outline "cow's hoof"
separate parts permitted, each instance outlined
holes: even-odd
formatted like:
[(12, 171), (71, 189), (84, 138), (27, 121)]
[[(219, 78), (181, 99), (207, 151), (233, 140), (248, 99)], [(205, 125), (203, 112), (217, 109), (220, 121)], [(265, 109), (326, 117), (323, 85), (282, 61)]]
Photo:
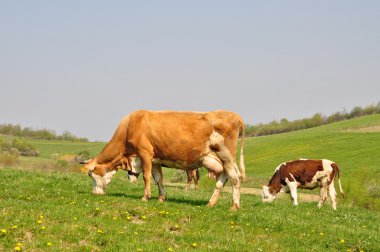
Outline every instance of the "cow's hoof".
[(149, 200), (149, 198), (144, 196), (144, 197), (141, 198), (142, 201), (146, 201), (145, 202)]
[(209, 202), (207, 205), (207, 207), (214, 207), (216, 204), (217, 203)]
[(240, 207), (235, 203), (234, 202), (232, 206), (231, 207), (232, 212), (233, 211), (237, 211)]
[(166, 197), (164, 196), (159, 196), (159, 201), (162, 202), (166, 201)]

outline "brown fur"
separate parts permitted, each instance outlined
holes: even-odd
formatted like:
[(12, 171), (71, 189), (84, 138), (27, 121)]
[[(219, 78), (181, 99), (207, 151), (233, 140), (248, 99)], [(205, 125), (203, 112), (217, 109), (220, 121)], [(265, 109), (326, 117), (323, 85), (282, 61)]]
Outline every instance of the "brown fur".
[(270, 189), (270, 192), (274, 194), (279, 192), (281, 189), (281, 185), (286, 186), (286, 181), (285, 183), (286, 177), (290, 181), (294, 181), (293, 177), (289, 174), (291, 173), (294, 177), (301, 185), (299, 186), (300, 188), (307, 183), (311, 182), (313, 178), (317, 171), (323, 171), (323, 167), (322, 160), (295, 160), (286, 163), (280, 166), (280, 167), (273, 176), (270, 181), (268, 185)]
[[(180, 161), (186, 164), (182, 169), (193, 169), (198, 166), (199, 159), (210, 151), (214, 151), (228, 171), (234, 169), (232, 163), (236, 161), (236, 152), (237, 142), (240, 129), (242, 135), (241, 144), (241, 155), (243, 150), (244, 138), (244, 123), (240, 116), (232, 112), (220, 110), (202, 113), (192, 112), (159, 111), (159, 112), (140, 110), (130, 114), (122, 120), (115, 132), (114, 136), (97, 157), (84, 167), (103, 177), (106, 171), (114, 170), (124, 157), (139, 156), (141, 160), (146, 188), (144, 198), (150, 198), (150, 179), (152, 168), (152, 159), (157, 159), (176, 162)], [(223, 136), (223, 147), (217, 144), (208, 150), (206, 146), (210, 147), (210, 137), (214, 131)], [(231, 178), (232, 182), (240, 187), (240, 182), (235, 178)], [(243, 161), (240, 165), (243, 178), (245, 171)], [(230, 154), (226, 153), (226, 149)]]

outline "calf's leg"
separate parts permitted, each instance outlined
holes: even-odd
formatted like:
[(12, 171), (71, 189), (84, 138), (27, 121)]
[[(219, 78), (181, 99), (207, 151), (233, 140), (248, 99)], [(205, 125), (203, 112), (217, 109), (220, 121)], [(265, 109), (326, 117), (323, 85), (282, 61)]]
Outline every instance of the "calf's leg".
[(293, 204), (297, 206), (298, 206), (298, 202), (297, 187), (297, 182), (288, 182), (287, 185), (290, 191), (291, 196), (293, 199)]
[(318, 205), (318, 206), (320, 209), (326, 200), (327, 198), (327, 184), (326, 182), (322, 182), (320, 186), (320, 199)]
[(336, 189), (335, 191), (334, 181), (331, 181), (331, 182), (328, 188), (330, 198), (332, 202), (332, 207), (335, 211), (336, 209)]

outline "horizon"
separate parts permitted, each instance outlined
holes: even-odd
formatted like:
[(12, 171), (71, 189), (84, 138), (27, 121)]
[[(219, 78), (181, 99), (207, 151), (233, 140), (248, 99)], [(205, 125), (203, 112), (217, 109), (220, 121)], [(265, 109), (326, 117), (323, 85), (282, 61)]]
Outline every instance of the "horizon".
[(2, 92), (0, 103), (0, 123), (18, 124), (24, 127), (51, 129), (60, 134), (66, 130), (78, 137), (85, 137), (92, 141), (109, 141), (122, 117), (138, 109), (159, 110), (210, 111), (217, 109), (231, 110), (242, 116), (246, 124), (255, 125), (285, 118), (291, 121), (312, 116), (317, 113), (325, 115), (379, 103), (380, 89), (380, 1), (322, 1), (314, 2), (292, 1), (275, 3), (250, 1), (186, 2), (165, 1), (149, 3), (128, 1), (108, 3), (97, 1), (67, 1), (60, 3), (43, 0), (36, 2), (24, 2), (4, 1), (0, 3), (0, 27), (3, 33), (0, 45), (0, 85)]

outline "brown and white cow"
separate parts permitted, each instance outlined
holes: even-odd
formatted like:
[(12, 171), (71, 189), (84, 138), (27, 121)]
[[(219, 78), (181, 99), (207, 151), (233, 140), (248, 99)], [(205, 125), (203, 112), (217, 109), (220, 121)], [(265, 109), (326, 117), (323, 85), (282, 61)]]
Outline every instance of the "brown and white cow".
[[(145, 192), (142, 199), (147, 200), (151, 197), (150, 182), (151, 174), (159, 187), (159, 199), (164, 201), (165, 197), (163, 189), (162, 173), (161, 166), (171, 167), (176, 169), (191, 170), (203, 166), (213, 173), (217, 179), (215, 190), (209, 202), (210, 206), (215, 205), (221, 190), (229, 177), (233, 190), (233, 202), (232, 209), (240, 208), (240, 179), (244, 179), (245, 172), (243, 152), (244, 136), (244, 123), (240, 116), (232, 112), (221, 110), (209, 112), (197, 112), (153, 111), (139, 110), (125, 117), (120, 123), (110, 141), (98, 155), (83, 167), (89, 170), (89, 174), (93, 180), (93, 193), (103, 194), (105, 190), (122, 159), (128, 163), (136, 157), (140, 157), (145, 186)], [(239, 130), (241, 131), (240, 168), (236, 163), (236, 151)], [(213, 157), (215, 155), (218, 160)]]
[(285, 192), (289, 192), (294, 201), (294, 205), (298, 205), (297, 196), (297, 187), (304, 189), (313, 189), (319, 186), (320, 188), (320, 198), (318, 206), (320, 209), (327, 198), (328, 192), (332, 202), (332, 208), (336, 211), (336, 193), (334, 185), (334, 180), (337, 173), (340, 192), (344, 197), (344, 193), (341, 184), (339, 174), (339, 169), (335, 162), (326, 159), (320, 160), (315, 160), (301, 159), (282, 163), (276, 168), (274, 173), (267, 186), (263, 186), (262, 193), (262, 200), (265, 202), (272, 202), (284, 186)]

